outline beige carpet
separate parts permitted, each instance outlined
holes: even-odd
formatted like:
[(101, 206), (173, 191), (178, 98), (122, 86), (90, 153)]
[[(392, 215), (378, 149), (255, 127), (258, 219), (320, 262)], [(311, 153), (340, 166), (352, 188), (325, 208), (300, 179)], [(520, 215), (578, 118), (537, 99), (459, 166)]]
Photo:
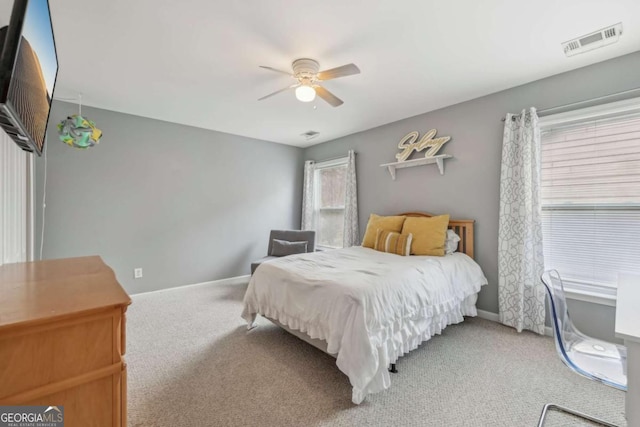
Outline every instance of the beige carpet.
[[(525, 332), (521, 334), (493, 322), (475, 318), (447, 328), (444, 332), (400, 360), (390, 390), (368, 397), (360, 406), (351, 404), (351, 389), (347, 377), (336, 368), (334, 359), (262, 319), (258, 328), (248, 332), (240, 316), (245, 285), (203, 285), (134, 296), (128, 312), (127, 339), (129, 426), (151, 426), (536, 426), (543, 404), (550, 402), (566, 405), (624, 426), (624, 393), (581, 377), (564, 366), (556, 355), (552, 339)], [(564, 415), (553, 413), (547, 426), (583, 425)]]

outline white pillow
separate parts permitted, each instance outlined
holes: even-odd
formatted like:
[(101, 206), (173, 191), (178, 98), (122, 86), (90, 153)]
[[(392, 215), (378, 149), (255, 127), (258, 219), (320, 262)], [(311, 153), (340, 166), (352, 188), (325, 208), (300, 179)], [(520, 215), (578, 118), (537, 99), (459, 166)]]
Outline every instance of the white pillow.
[(461, 239), (460, 238), (453, 230), (449, 229), (448, 228), (445, 244), (445, 250), (446, 254), (450, 254), (455, 253), (458, 247), (458, 243)]

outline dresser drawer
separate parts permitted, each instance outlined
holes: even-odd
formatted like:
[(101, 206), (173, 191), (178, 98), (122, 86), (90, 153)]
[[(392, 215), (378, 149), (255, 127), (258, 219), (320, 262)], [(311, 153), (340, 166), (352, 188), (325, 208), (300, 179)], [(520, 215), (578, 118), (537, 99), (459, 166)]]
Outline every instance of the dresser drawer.
[(120, 410), (120, 394), (114, 394), (114, 389), (120, 386), (120, 377), (118, 373), (118, 376), (110, 375), (36, 399), (23, 403), (27, 405), (37, 405), (46, 406), (55, 405), (64, 406), (65, 416), (64, 427), (114, 427), (121, 426), (119, 414)]
[(120, 328), (121, 309), (117, 309), (95, 315), (79, 317), (10, 333), (0, 334), (0, 367), (11, 367), (11, 369), (0, 368), (0, 402), (6, 397), (107, 367), (122, 359), (117, 353), (121, 347)]

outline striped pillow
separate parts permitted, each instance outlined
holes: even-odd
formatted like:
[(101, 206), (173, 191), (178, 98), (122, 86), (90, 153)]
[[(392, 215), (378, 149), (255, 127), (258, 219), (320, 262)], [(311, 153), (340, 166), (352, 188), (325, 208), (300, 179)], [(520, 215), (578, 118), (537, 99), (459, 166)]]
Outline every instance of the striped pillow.
[(396, 254), (406, 256), (410, 255), (411, 242), (413, 237), (411, 233), (407, 234), (403, 234), (383, 229), (378, 229), (375, 242), (374, 249), (378, 251)]

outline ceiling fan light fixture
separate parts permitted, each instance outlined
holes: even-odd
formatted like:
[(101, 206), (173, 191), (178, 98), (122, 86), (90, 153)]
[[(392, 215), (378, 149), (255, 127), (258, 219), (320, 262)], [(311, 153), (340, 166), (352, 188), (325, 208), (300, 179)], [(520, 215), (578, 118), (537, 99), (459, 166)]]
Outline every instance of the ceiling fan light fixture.
[(330, 69), (319, 71), (320, 67), (317, 61), (307, 58), (300, 58), (292, 62), (292, 73), (267, 66), (259, 66), (261, 68), (287, 75), (296, 80), (295, 83), (289, 86), (269, 94), (258, 99), (260, 101), (294, 88), (296, 97), (300, 102), (311, 102), (315, 100), (316, 95), (322, 100), (334, 107), (338, 107), (344, 103), (341, 99), (336, 96), (320, 84), (328, 80), (349, 76), (360, 73), (359, 67), (352, 63)]
[(296, 88), (295, 93), (297, 99), (302, 102), (310, 102), (314, 100), (316, 95), (316, 91), (313, 87), (306, 85), (302, 85)]

